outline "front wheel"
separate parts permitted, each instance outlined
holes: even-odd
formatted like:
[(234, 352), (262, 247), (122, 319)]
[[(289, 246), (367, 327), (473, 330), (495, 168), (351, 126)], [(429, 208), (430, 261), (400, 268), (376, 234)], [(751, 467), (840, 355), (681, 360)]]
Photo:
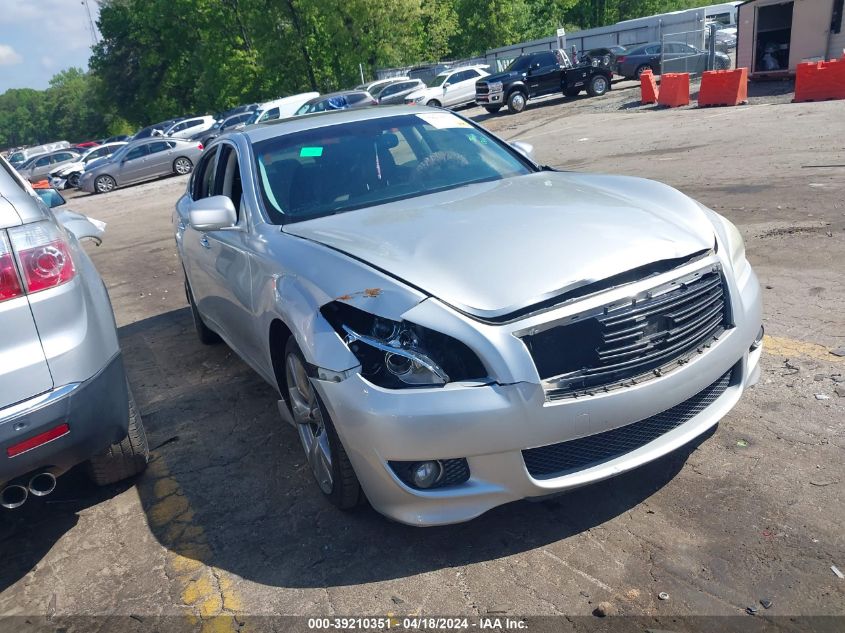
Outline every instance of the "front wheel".
[(196, 333), (201, 343), (205, 345), (212, 345), (222, 342), (220, 336), (208, 327), (203, 320), (196, 305), (191, 288), (186, 279), (185, 284), (185, 291), (187, 300), (188, 300)]
[(587, 93), (592, 97), (604, 95), (609, 90), (610, 84), (608, 78), (603, 75), (594, 75), (587, 86)]
[(193, 167), (193, 163), (188, 158), (184, 157), (178, 157), (174, 162), (173, 167), (175, 172), (180, 175), (184, 175), (188, 174), (192, 171)]
[(359, 504), (362, 496), (360, 486), (350, 461), (331, 420), (309, 378), (304, 357), (293, 337), (289, 337), (285, 351), (285, 375), (289, 406), (299, 434), (304, 453), (314, 477), (324, 495), (339, 509), (349, 509)]
[(108, 175), (102, 175), (97, 177), (95, 181), (95, 191), (98, 193), (107, 193), (112, 191), (116, 186), (116, 182), (114, 178)]
[(574, 97), (580, 94), (581, 90), (581, 88), (565, 88), (563, 92), (568, 97)]
[(66, 187), (78, 188), (79, 184), (80, 174), (75, 172), (68, 175), (66, 183)]
[(518, 90), (512, 92), (508, 99), (508, 108), (511, 113), (519, 113), (524, 110), (527, 102), (525, 94)]
[(500, 111), (502, 106), (485, 106), (485, 110), (489, 113), (491, 114), (495, 114), (499, 112)]
[(88, 476), (97, 485), (103, 486), (117, 482), (143, 472), (149, 460), (149, 447), (144, 427), (131, 391), (127, 383), (129, 420), (127, 436), (120, 442), (112, 445), (102, 453), (91, 458), (88, 463)]
[(441, 103), (439, 101), (435, 100), (431, 100), (426, 103), (427, 106), (432, 107), (441, 107)]

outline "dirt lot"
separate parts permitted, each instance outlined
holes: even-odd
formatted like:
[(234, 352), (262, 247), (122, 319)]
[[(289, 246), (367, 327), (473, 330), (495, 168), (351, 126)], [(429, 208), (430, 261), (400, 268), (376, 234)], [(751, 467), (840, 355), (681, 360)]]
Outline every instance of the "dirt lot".
[[(845, 345), (845, 148), (841, 139), (845, 102), (791, 104), (775, 90), (739, 108), (659, 110), (635, 107), (638, 91), (620, 83), (605, 100), (546, 99), (517, 116), (465, 110), (506, 139), (533, 142), (539, 160), (560, 168), (639, 175), (666, 181), (729, 217), (745, 234), (749, 256), (764, 286), (767, 345), (763, 377), (709, 437), (658, 462), (611, 481), (540, 503), (522, 502), (499, 508), (466, 525), (423, 530), (392, 524), (367, 508), (345, 515), (324, 502), (312, 482), (293, 430), (279, 421), (274, 392), (224, 346), (203, 347), (193, 334), (170, 224), (172, 206), (185, 187), (185, 178), (172, 178), (97, 196), (75, 196), (69, 207), (109, 223), (104, 245), (90, 249), (112, 295), (130, 379), (155, 451), (149, 472), (134, 482), (97, 491), (77, 472), (64, 477), (53, 495), (1, 516), (0, 613), (10, 615), (132, 614), (146, 624), (165, 614), (196, 618), (227, 631), (245, 614), (483, 614), (587, 616), (604, 600), (621, 614), (651, 616), (740, 615), (763, 597), (774, 601), (766, 615), (845, 615), (845, 582), (832, 573), (831, 564), (845, 570), (845, 362), (828, 351)], [(559, 626), (578, 628), (577, 618)]]

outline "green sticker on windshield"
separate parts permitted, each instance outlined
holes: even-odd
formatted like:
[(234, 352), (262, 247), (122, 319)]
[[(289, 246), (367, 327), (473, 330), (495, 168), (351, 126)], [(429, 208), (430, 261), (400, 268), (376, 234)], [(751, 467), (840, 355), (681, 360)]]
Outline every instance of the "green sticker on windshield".
[(323, 147), (302, 147), (300, 153), (300, 157), (318, 157), (322, 156), (323, 151)]

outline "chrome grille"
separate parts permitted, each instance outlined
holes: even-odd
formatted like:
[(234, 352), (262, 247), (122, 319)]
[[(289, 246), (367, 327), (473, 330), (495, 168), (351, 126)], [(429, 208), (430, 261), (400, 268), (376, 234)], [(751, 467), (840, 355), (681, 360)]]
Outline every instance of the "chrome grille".
[(640, 421), (608, 431), (565, 442), (522, 451), (527, 470), (533, 478), (547, 478), (561, 476), (578, 470), (582, 470), (619, 457), (651, 442), (688, 421), (714, 403), (730, 386), (733, 369), (701, 391), (683, 402), (665, 411)]
[(684, 363), (694, 354), (701, 353), (729, 327), (727, 303), (720, 269), (714, 268), (661, 288), (656, 289), (622, 305), (607, 306), (596, 313), (522, 338), (531, 353), (550, 400), (602, 391), (661, 375)]

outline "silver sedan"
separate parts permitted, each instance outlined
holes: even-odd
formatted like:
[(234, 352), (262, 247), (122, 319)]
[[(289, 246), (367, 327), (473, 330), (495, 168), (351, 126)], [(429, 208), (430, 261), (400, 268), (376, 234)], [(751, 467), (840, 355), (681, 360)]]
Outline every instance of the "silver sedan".
[(306, 116), (231, 133), (209, 145), (175, 211), (174, 227), (195, 326), (202, 342), (224, 341), (278, 391), (280, 416), (295, 427), (319, 489), (339, 508), (351, 508), (365, 496), (376, 510), (405, 524), (432, 525), (465, 521), (506, 502), (560, 492), (623, 473), (681, 447), (714, 426), (758, 379), (763, 331), (759, 286), (737, 229), (726, 219), (667, 185), (636, 178), (557, 171), (534, 163), (528, 144), (509, 144), (454, 113), (429, 108), (387, 107)]
[(203, 145), (197, 141), (153, 138), (130, 143), (114, 153), (107, 160), (99, 161), (84, 170), (79, 179), (79, 188), (90, 193), (106, 193), (120, 186), (172, 174), (185, 175), (190, 173), (203, 153)]

